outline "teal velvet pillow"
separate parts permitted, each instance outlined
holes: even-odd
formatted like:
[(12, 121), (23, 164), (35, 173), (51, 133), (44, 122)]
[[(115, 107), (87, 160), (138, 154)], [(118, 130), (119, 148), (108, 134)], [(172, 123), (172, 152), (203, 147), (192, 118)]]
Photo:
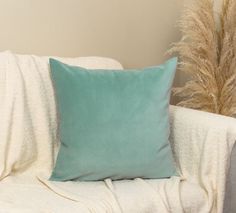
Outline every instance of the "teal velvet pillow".
[(171, 148), (168, 140), (169, 136), (169, 100), (171, 87), (175, 72), (177, 62), (177, 58), (172, 58), (162, 65), (139, 70), (91, 70), (79, 67), (71, 66), (62, 63), (54, 59), (50, 59), (50, 66), (55, 89), (60, 121), (60, 138), (61, 144), (55, 167), (51, 176), (50, 180), (56, 181), (77, 180), (87, 181), (100, 180), (110, 178), (114, 180), (123, 179), (130, 179), (138, 177), (143, 178), (165, 178), (175, 174), (175, 169), (172, 156)]

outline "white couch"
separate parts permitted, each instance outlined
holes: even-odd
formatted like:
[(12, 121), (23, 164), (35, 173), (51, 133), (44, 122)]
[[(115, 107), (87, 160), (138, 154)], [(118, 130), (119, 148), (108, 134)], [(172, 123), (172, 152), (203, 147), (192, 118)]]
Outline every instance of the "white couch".
[[(63, 213), (112, 212), (137, 213), (194, 212), (198, 213), (213, 212), (236, 212), (235, 202), (229, 202), (235, 198), (235, 183), (232, 179), (236, 173), (230, 163), (231, 154), (236, 140), (236, 119), (174, 106), (170, 106), (170, 118), (171, 134), (170, 138), (177, 169), (180, 175), (169, 179), (155, 180), (143, 180), (139, 178), (132, 180), (112, 181), (108, 179), (104, 181), (94, 182), (49, 182), (48, 178), (52, 170), (58, 150), (58, 134), (57, 129), (58, 125), (53, 88), (50, 77), (47, 57), (15, 55), (10, 52), (2, 52), (0, 56), (0, 174), (0, 213), (39, 213)], [(111, 59), (91, 57), (73, 59), (57, 58), (69, 64), (92, 68), (122, 69), (120, 63)]]

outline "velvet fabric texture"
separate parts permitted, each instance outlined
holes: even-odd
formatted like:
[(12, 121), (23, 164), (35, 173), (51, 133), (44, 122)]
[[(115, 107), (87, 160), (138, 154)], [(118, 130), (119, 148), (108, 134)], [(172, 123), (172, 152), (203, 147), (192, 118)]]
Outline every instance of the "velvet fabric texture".
[(172, 58), (162, 65), (138, 70), (89, 70), (84, 68), (66, 65), (54, 59), (50, 59), (50, 66), (56, 94), (60, 124), (60, 139), (61, 143), (55, 167), (51, 176), (50, 180), (56, 181), (77, 180), (87, 181), (102, 180), (110, 177), (112, 180), (140, 178), (164, 178), (169, 177), (175, 174), (175, 169), (172, 156), (171, 148), (168, 140), (169, 134), (169, 104), (170, 92), (176, 68), (177, 58)]

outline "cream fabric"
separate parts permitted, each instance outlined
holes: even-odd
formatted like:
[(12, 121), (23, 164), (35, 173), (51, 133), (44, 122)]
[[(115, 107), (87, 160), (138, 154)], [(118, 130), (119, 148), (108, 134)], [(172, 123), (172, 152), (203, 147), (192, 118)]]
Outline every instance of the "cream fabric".
[[(2, 52), (0, 56), (0, 156), (0, 213), (25, 212), (55, 213), (80, 212), (116, 212), (137, 212), (159, 213), (172, 212), (176, 213), (181, 212), (222, 212), (223, 205), (226, 174), (229, 164), (230, 154), (236, 139), (236, 120), (225, 117), (172, 106), (171, 111), (171, 142), (175, 158), (181, 177), (174, 177), (164, 180), (144, 180), (140, 179), (119, 181), (108, 180), (97, 182), (69, 182), (63, 183), (47, 181), (51, 172), (58, 147), (57, 119), (54, 95), (48, 64), (48, 58), (25, 55), (17, 55), (10, 52)], [(122, 69), (119, 63), (111, 59), (98, 58), (58, 59), (66, 63), (92, 68)]]
[(171, 124), (172, 128), (171, 133), (171, 140), (177, 167), (183, 178), (192, 183), (198, 184), (205, 192), (207, 199), (202, 207), (203, 211), (198, 212), (223, 212), (223, 205), (225, 190), (226, 177), (230, 163), (230, 158), (233, 147), (236, 141), (236, 119), (219, 115), (173, 106), (172, 109)]

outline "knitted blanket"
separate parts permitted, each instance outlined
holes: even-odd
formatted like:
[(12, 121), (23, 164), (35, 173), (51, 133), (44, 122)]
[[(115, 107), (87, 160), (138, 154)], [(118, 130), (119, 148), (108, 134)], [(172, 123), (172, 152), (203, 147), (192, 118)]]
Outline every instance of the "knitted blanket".
[[(51, 212), (55, 213), (72, 212), (132, 212), (164, 213), (169, 212), (194, 212), (198, 213), (213, 212), (222, 212), (224, 198), (226, 177), (229, 165), (231, 151), (236, 139), (236, 123), (235, 119), (198, 111), (172, 106), (170, 110), (171, 130), (171, 143), (177, 167), (180, 177), (174, 177), (164, 180), (143, 180), (139, 178), (128, 181), (112, 181), (108, 179), (104, 181), (86, 183), (82, 182), (71, 182), (61, 183), (47, 181), (53, 167), (59, 144), (57, 128), (58, 124), (54, 92), (49, 70), (47, 57), (43, 57), (24, 55), (18, 55), (3, 51), (0, 55), (0, 191), (0, 213), (25, 212)], [(102, 63), (102, 58), (94, 58), (92, 64), (85, 58), (69, 59), (57, 58), (65, 63), (82, 66), (89, 68), (100, 68), (121, 69), (120, 64), (108, 59)]]

